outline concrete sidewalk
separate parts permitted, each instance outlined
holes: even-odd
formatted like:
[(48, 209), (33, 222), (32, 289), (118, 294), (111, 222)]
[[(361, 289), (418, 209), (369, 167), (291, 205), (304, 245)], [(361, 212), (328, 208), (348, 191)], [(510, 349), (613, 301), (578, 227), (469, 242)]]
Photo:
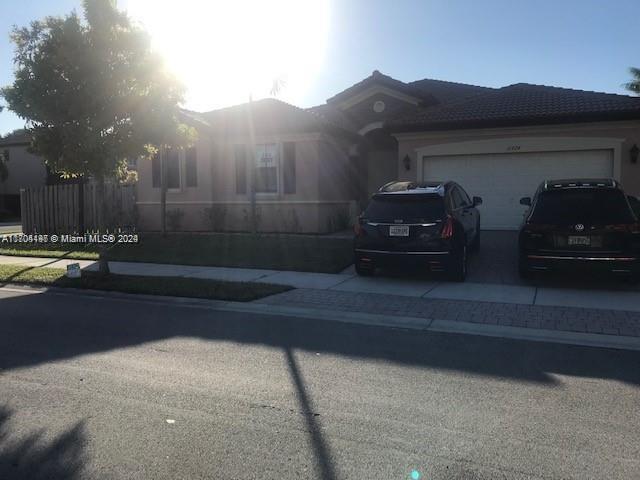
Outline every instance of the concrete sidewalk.
[[(640, 312), (640, 293), (634, 291), (579, 289), (484, 283), (457, 283), (415, 278), (398, 278), (381, 276), (371, 277), (359, 277), (350, 268), (339, 274), (333, 274), (238, 268), (193, 266), (128, 262), (109, 262), (110, 268), (114, 274), (198, 278), (231, 281), (258, 282), (287, 285), (301, 289), (325, 290), (343, 292), (393, 295), (400, 298), (405, 297), (499, 303), (517, 305), (568, 307), (619, 311)], [(0, 264), (9, 264), (39, 267), (64, 268), (71, 263), (79, 263), (82, 269), (93, 271), (98, 270), (96, 261), (28, 257), (0, 256)]]
[(12, 222), (0, 222), (0, 235), (20, 233), (22, 230), (22, 226), (20, 223)]
[(308, 319), (424, 331), (474, 335), (595, 347), (640, 351), (640, 313), (630, 312), (594, 310), (568, 307), (544, 307), (499, 303), (428, 299), (390, 295), (342, 292), (333, 290), (296, 289), (251, 302), (239, 302), (178, 297), (132, 294), (116, 292), (49, 287), (29, 287), (21, 285), (0, 286), (0, 291), (15, 292), (23, 294), (50, 294), (75, 297), (80, 296), (138, 303), (177, 305), (188, 308), (294, 318), (302, 322)]

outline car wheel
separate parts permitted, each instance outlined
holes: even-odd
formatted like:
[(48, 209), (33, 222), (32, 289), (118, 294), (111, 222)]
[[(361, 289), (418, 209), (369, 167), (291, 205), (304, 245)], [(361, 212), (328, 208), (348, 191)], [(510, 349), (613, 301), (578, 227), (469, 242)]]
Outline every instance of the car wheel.
[(466, 278), (467, 270), (467, 249), (466, 242), (464, 242), (459, 252), (454, 256), (450, 269), (449, 274), (449, 278), (453, 281), (460, 282), (464, 282)]
[(356, 262), (355, 265), (355, 270), (358, 276), (373, 276), (375, 272), (375, 267), (373, 264), (369, 265), (370, 264), (364, 264), (360, 262)]

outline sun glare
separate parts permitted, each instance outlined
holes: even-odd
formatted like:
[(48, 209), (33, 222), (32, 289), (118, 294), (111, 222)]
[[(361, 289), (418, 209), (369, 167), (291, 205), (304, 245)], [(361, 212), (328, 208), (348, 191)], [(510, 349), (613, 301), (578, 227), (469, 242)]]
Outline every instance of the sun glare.
[(133, 18), (145, 26), (152, 36), (154, 45), (164, 56), (169, 66), (187, 87), (186, 106), (200, 111), (245, 102), (251, 94), (255, 99), (269, 95), (274, 79), (281, 78), (285, 83), (278, 98), (295, 103), (301, 102), (323, 66), (329, 26), (329, 0), (247, 0), (209, 1), (188, 0), (174, 1), (142, 0), (130, 0), (120, 3)]

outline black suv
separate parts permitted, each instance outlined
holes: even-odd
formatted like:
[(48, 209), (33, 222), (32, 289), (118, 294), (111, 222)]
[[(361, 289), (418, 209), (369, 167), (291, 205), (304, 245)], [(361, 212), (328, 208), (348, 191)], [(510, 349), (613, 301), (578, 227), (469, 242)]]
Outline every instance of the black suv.
[(434, 272), (447, 272), (452, 280), (462, 281), (466, 278), (467, 251), (480, 248), (480, 214), (475, 207), (483, 202), (480, 197), (475, 197), (471, 200), (465, 191), (456, 183), (450, 181), (425, 183), (403, 182), (392, 182), (385, 185), (375, 194), (355, 225), (354, 258), (356, 272), (360, 275), (373, 275), (377, 266), (411, 266)]
[(525, 197), (520, 200), (521, 204), (530, 206), (519, 233), (519, 268), (521, 276), (526, 277), (534, 271), (568, 268), (573, 269), (582, 267), (599, 268), (611, 272), (629, 274), (636, 278), (640, 270), (640, 226), (627, 197), (617, 181), (610, 179), (573, 179), (569, 180), (549, 180), (542, 183), (533, 198)]

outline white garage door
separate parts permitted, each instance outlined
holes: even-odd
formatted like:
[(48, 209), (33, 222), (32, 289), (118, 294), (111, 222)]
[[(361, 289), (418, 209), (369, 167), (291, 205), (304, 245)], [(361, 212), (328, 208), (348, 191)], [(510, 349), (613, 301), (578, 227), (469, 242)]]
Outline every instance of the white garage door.
[(532, 196), (541, 182), (547, 179), (609, 177), (613, 177), (613, 156), (611, 150), (589, 150), (585, 151), (541, 152), (498, 154), (460, 155), (424, 157), (423, 180), (453, 180), (460, 184), (470, 196), (481, 196), (484, 204), (479, 207), (481, 213), (482, 229), (508, 230), (517, 229), (527, 208), (519, 204), (520, 197)]

